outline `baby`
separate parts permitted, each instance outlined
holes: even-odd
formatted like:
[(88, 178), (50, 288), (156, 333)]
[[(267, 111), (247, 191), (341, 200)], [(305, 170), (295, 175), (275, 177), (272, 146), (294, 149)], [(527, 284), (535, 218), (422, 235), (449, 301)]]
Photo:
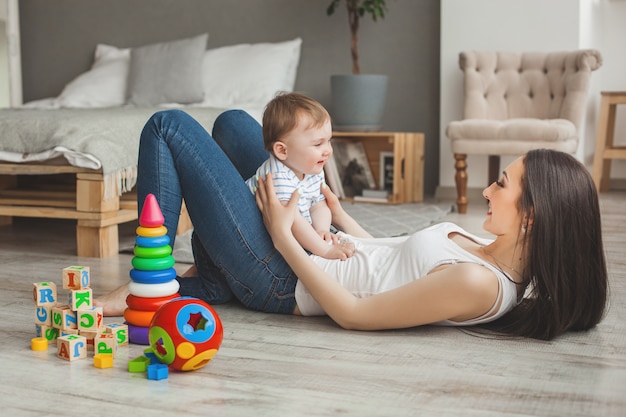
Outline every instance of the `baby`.
[(298, 207), (301, 216), (297, 216), (292, 229), (294, 236), (305, 249), (313, 254), (330, 259), (346, 259), (354, 253), (354, 245), (348, 242), (341, 242), (338, 236), (330, 232), (331, 214), (320, 187), (326, 187), (323, 169), (326, 162), (332, 155), (331, 139), (332, 131), (330, 116), (324, 107), (318, 102), (300, 93), (284, 93), (278, 95), (269, 102), (263, 114), (263, 128), (264, 146), (271, 156), (258, 169), (255, 175), (246, 181), (252, 192), (256, 192), (258, 177), (272, 176), (278, 199), (286, 205), (295, 190), (299, 190), (300, 196)]

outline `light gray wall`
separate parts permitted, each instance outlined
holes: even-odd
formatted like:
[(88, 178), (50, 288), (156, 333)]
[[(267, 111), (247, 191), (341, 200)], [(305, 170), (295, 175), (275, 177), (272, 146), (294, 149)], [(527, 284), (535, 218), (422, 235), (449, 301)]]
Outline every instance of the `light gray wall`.
[[(343, 5), (335, 15), (327, 17), (325, 11), (330, 0), (35, 0), (20, 0), (20, 18), (24, 101), (58, 95), (65, 84), (92, 64), (94, 47), (98, 43), (106, 43), (120, 47), (129, 47), (180, 38), (209, 31), (209, 48), (243, 42), (280, 41), (299, 37), (303, 39), (302, 54), (295, 89), (305, 92), (330, 107), (329, 75), (350, 72), (349, 34), (346, 14)], [(387, 0), (388, 12), (386, 18), (374, 24), (370, 19), (362, 20), (360, 33), (361, 67), (364, 73), (383, 73), (389, 75), (389, 95), (382, 128), (391, 131), (420, 131), (426, 134), (425, 167), (425, 194), (433, 194), (439, 178), (439, 43), (440, 0)]]

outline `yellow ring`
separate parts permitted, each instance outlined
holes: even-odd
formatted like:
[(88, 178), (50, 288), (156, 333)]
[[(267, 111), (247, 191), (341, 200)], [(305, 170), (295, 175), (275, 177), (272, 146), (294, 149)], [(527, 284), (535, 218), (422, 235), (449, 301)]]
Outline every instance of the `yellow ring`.
[(146, 227), (140, 226), (136, 228), (136, 233), (138, 236), (145, 237), (158, 237), (163, 236), (167, 234), (167, 229), (165, 226), (151, 227)]

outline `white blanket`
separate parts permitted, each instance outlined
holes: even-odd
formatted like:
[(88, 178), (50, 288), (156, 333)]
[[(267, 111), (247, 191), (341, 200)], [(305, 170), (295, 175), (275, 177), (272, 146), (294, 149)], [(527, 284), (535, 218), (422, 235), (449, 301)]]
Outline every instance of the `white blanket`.
[[(105, 200), (131, 190), (136, 182), (136, 169), (140, 134), (146, 122), (152, 114), (164, 108), (117, 107), (119, 108), (79, 109), (4, 109), (0, 111), (0, 160), (11, 162), (26, 162), (47, 160), (62, 156), (72, 165), (86, 168), (101, 169), (105, 178)], [(224, 110), (213, 108), (188, 107), (183, 109), (198, 121), (210, 133), (215, 118)]]

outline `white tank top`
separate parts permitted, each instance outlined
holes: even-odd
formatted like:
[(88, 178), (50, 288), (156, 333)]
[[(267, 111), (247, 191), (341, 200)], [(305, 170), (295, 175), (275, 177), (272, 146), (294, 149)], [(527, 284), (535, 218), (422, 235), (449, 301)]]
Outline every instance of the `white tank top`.
[[(484, 266), (494, 272), (499, 281), (499, 291), (493, 307), (482, 316), (461, 322), (445, 321), (433, 324), (459, 326), (479, 324), (497, 319), (518, 304), (516, 285), (498, 268), (462, 248), (448, 236), (452, 233), (458, 233), (482, 245), (486, 245), (492, 242), (469, 233), (453, 223), (446, 222), (437, 224), (417, 232), (412, 235), (392, 238), (358, 238), (346, 235), (356, 245), (356, 252), (352, 257), (344, 261), (326, 259), (314, 255), (310, 255), (316, 264), (357, 297), (365, 297), (391, 290), (409, 283), (426, 275), (434, 269), (442, 265), (463, 262), (470, 262)], [(302, 282), (298, 280), (295, 293), (298, 308), (303, 315), (325, 315), (324, 309), (315, 301)]]

